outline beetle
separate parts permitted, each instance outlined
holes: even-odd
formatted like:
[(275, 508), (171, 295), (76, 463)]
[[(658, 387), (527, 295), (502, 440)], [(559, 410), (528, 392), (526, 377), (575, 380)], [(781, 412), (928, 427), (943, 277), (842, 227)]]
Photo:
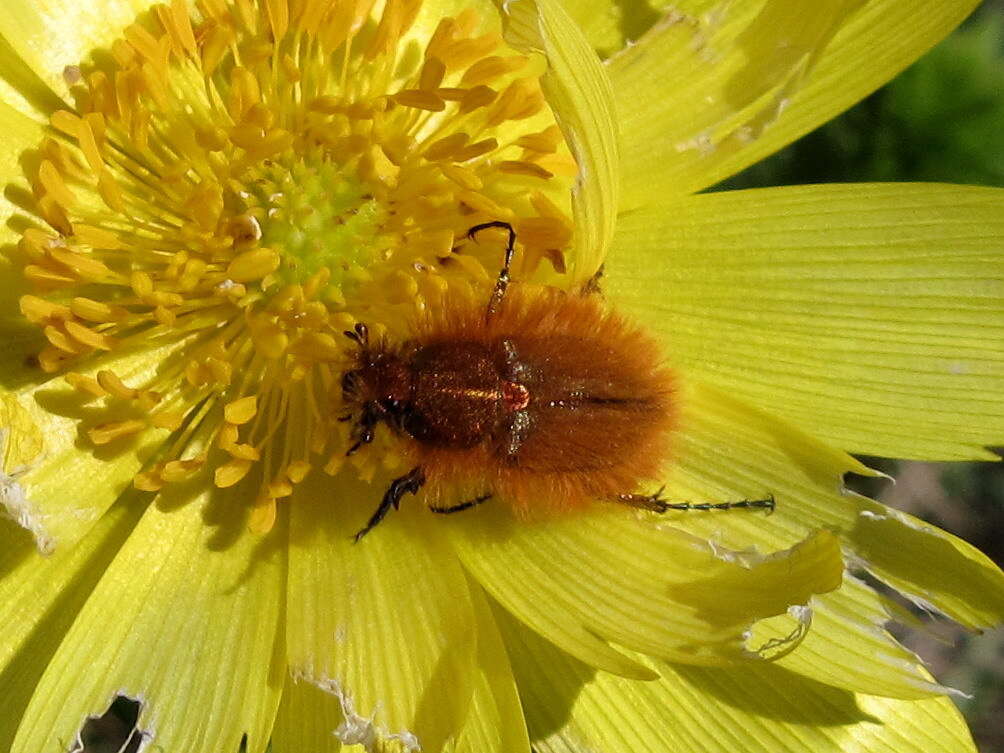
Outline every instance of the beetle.
[[(355, 418), (348, 456), (370, 443), (381, 423), (404, 441), (412, 469), (392, 481), (366, 525), (354, 536), (357, 542), (399, 506), (404, 495), (425, 489), (431, 511), (444, 514), (465, 511), (497, 495), (509, 503), (521, 518), (538, 511), (576, 509), (599, 499), (653, 511), (774, 508), (774, 498), (715, 503), (666, 502), (661, 493), (641, 494), (636, 491), (643, 483), (655, 481), (668, 456), (675, 422), (675, 377), (662, 363), (657, 344), (643, 330), (601, 304), (600, 297), (548, 289), (531, 292), (508, 288), (517, 234), (509, 222), (490, 221), (469, 228), (468, 239), (490, 228), (508, 232), (504, 263), (487, 304), (457, 295), (418, 323), (412, 336), (401, 343), (374, 342), (365, 323), (344, 334), (357, 345), (356, 363), (342, 375), (343, 401)], [(450, 500), (458, 486), (477, 490), (459, 501)]]

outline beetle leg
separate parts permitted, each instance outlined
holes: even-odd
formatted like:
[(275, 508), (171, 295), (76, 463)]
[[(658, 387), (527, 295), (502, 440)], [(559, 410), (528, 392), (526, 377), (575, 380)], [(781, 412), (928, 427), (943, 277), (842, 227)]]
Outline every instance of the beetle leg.
[(515, 250), (516, 234), (514, 228), (510, 223), (496, 220), (475, 225), (468, 230), (467, 237), (474, 240), (477, 233), (485, 229), (494, 228), (500, 228), (508, 231), (508, 237), (503, 266), (498, 276), (495, 287), (489, 301), (486, 312), (486, 318), (491, 318), (500, 304), (510, 281), (510, 269)]
[(432, 512), (442, 514), (450, 514), (470, 509), (486, 501), (492, 497), (492, 494), (488, 493), (460, 503), (446, 507), (442, 507), (428, 506)]
[(657, 513), (663, 513), (669, 510), (691, 511), (696, 510), (700, 511), (742, 509), (765, 509), (772, 513), (775, 508), (775, 500), (772, 494), (763, 499), (730, 501), (714, 503), (709, 502), (699, 503), (684, 502), (676, 503), (666, 502), (662, 497), (662, 493), (665, 487), (661, 487), (658, 491), (651, 495), (633, 494), (622, 494), (615, 498), (617, 502), (636, 508), (650, 510)]
[(426, 481), (424, 471), (421, 466), (416, 466), (403, 476), (393, 480), (384, 495), (379, 505), (364, 527), (354, 535), (354, 539), (356, 543), (372, 529), (379, 524), (391, 509), (398, 509), (402, 498), (407, 493), (416, 494)]
[(382, 416), (382, 412), (377, 404), (373, 402), (368, 402), (364, 404), (361, 416), (353, 431), (353, 435), (356, 440), (352, 446), (345, 452), (346, 456), (350, 456), (360, 449), (364, 444), (368, 444), (372, 442), (374, 435), (374, 428)]

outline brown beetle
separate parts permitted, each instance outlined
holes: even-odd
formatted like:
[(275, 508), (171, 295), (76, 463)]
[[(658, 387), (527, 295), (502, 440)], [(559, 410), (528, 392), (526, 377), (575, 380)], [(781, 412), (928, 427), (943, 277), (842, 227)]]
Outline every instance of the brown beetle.
[[(487, 306), (465, 298), (456, 298), (421, 322), (412, 338), (400, 344), (372, 343), (364, 324), (345, 334), (358, 344), (358, 364), (342, 376), (343, 398), (356, 417), (349, 455), (372, 441), (377, 424), (384, 423), (403, 440), (414, 467), (392, 482), (366, 526), (356, 534), (356, 541), (376, 526), (406, 493), (416, 494), (424, 487), (430, 509), (439, 513), (460, 512), (496, 496), (508, 502), (522, 518), (539, 509), (563, 510), (582, 507), (593, 500), (607, 500), (660, 512), (672, 509), (774, 508), (773, 498), (719, 503), (668, 503), (659, 496), (634, 493), (643, 482), (655, 481), (667, 457), (674, 420), (674, 378), (661, 364), (658, 348), (649, 335), (601, 305), (597, 297), (552, 290), (531, 293), (507, 290), (517, 234), (509, 223), (495, 221), (471, 227), (469, 237), (492, 227), (508, 231), (505, 262)], [(477, 494), (457, 501), (457, 488), (479, 486)]]

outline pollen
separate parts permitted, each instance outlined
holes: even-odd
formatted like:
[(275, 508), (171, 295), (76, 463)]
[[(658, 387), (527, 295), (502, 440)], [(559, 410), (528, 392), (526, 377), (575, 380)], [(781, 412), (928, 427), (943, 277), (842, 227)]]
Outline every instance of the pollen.
[[(40, 329), (46, 343), (36, 359), (45, 372), (62, 375), (97, 419), (79, 429), (85, 441), (107, 453), (149, 435), (163, 437), (163, 451), (133, 480), (138, 489), (153, 492), (201, 473), (218, 488), (247, 485), (248, 527), (265, 533), (276, 520), (276, 505), (313, 472), (337, 473), (349, 461), (364, 478), (396, 461), (391, 447), (376, 460), (344, 456), (348, 438), (341, 414), (339, 379), (353, 353), (343, 332), (364, 320), (375, 337), (402, 331), (418, 312), (440, 305), (450, 291), (489, 286), (500, 263), (505, 238), (468, 240), (468, 227), (500, 219), (517, 228), (521, 245), (516, 272), (525, 280), (560, 275), (571, 236), (570, 195), (576, 168), (540, 89), (544, 60), (512, 50), (503, 42), (497, 18), (483, 18), (470, 9), (436, 19), (420, 0), (322, 2), (318, 0), (196, 0), (194, 14), (185, 0), (173, 0), (140, 19), (91, 64), (83, 63), (72, 93), (75, 108), (51, 114), (52, 134), (25, 160), (39, 222), (23, 231), (16, 258), (30, 291), (20, 299), (21, 314)], [(148, 352), (155, 361), (127, 378), (115, 370), (116, 356)]]

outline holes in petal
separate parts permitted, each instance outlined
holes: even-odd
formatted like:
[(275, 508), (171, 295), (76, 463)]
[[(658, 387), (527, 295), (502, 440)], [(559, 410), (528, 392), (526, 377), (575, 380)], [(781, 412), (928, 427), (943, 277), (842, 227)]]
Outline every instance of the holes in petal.
[(138, 701), (118, 694), (103, 715), (88, 717), (70, 748), (70, 753), (95, 753), (99, 751), (111, 753), (139, 753), (140, 746), (147, 733), (138, 729), (138, 720), (142, 704)]

